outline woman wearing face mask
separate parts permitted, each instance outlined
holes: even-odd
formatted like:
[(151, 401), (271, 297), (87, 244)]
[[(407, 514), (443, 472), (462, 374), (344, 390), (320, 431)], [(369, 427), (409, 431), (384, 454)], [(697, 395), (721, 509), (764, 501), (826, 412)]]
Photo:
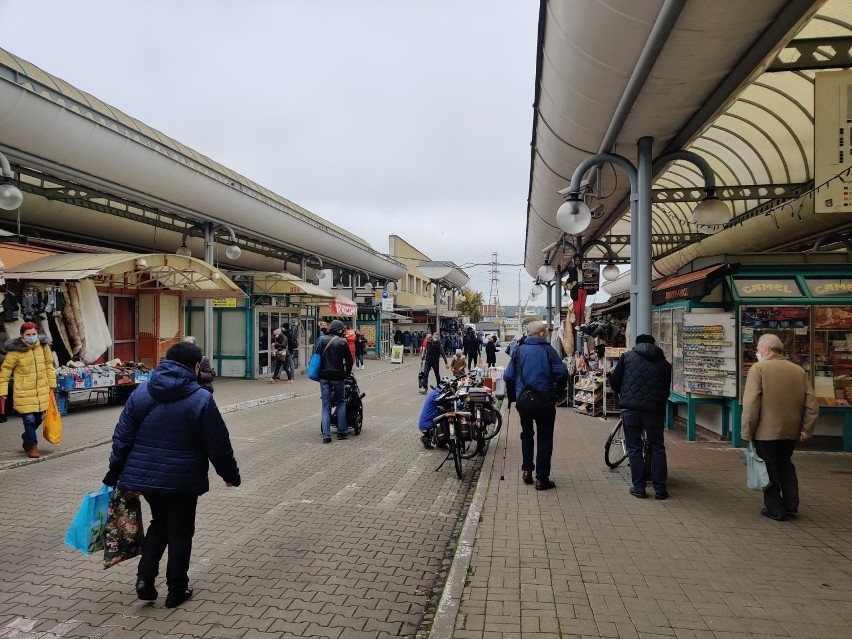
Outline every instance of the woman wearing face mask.
[(22, 415), (24, 428), (22, 448), (31, 459), (40, 457), (36, 432), (42, 422), (49, 403), (49, 396), (56, 386), (56, 378), (49, 338), (38, 335), (37, 326), (31, 322), (25, 322), (20, 329), (20, 338), (11, 339), (6, 342), (5, 347), (7, 354), (0, 371), (0, 396), (5, 398), (8, 393), (9, 380), (13, 380), (13, 397), (15, 410)]

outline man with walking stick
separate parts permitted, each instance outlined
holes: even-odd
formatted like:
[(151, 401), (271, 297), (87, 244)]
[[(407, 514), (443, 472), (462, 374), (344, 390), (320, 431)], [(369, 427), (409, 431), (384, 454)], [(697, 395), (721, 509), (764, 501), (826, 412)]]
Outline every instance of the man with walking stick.
[(524, 483), (533, 484), (533, 471), (536, 471), (535, 490), (548, 490), (556, 487), (550, 476), (557, 389), (567, 380), (567, 368), (546, 338), (546, 326), (544, 322), (534, 321), (527, 326), (527, 337), (523, 345), (517, 347), (504, 374), (508, 397), (513, 397), (521, 423), (522, 475)]

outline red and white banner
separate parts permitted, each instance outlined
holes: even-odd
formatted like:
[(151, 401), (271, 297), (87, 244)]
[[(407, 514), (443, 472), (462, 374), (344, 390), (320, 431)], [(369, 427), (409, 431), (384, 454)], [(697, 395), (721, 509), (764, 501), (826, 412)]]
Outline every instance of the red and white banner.
[(330, 302), (330, 307), (331, 315), (346, 316), (354, 316), (357, 312), (357, 304), (349, 304), (335, 300)]

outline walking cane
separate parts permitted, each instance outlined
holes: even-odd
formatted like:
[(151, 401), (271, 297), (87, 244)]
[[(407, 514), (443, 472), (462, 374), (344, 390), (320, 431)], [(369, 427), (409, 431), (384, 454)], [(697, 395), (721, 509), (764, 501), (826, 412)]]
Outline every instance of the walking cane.
[(500, 480), (504, 480), (505, 468), (506, 462), (507, 450), (509, 438), (510, 421), (511, 409), (511, 402), (508, 407), (507, 414), (505, 438), (504, 447), (502, 458), (502, 466)]

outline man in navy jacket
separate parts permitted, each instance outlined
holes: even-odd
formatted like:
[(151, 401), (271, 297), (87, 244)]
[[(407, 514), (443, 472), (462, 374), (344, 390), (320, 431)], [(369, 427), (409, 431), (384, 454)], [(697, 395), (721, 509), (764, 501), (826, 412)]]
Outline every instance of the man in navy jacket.
[(168, 591), (165, 605), (171, 609), (192, 597), (188, 576), (198, 496), (209, 490), (208, 462), (212, 462), (215, 470), (228, 486), (240, 486), (241, 480), (226, 426), (212, 395), (201, 388), (197, 380), (202, 356), (201, 349), (187, 341), (172, 345), (146, 384), (142, 383), (129, 398), (120, 416), (114, 432), (108, 472), (102, 483), (142, 494), (150, 506), (152, 517), (146, 536), (137, 572), (136, 592), (139, 599), (152, 601), (158, 598), (154, 583), (159, 571), (159, 562), (168, 546), (169, 552), (166, 576)]
[[(522, 475), (524, 483), (533, 484), (532, 472), (536, 470), (535, 490), (546, 490), (556, 487), (550, 476), (557, 391), (567, 380), (567, 368), (546, 338), (546, 325), (540, 321), (533, 321), (527, 327), (527, 336), (523, 343), (515, 348), (510, 362), (504, 373), (509, 398), (514, 397), (521, 423)], [(532, 403), (524, 400), (531, 392), (534, 396)], [(534, 425), (537, 430), (537, 439), (535, 435)]]

